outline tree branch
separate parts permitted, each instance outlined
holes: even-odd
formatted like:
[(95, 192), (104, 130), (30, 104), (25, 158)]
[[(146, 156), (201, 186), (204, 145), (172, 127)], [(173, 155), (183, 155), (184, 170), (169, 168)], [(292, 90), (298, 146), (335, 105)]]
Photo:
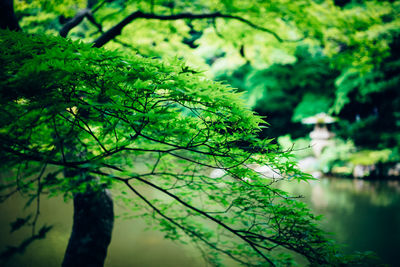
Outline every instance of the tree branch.
[(80, 10), (75, 16), (75, 17), (70, 20), (66, 23), (64, 25), (61, 29), (59, 33), (60, 33), (60, 36), (65, 37), (68, 35), (69, 31), (81, 23), (86, 16), (90, 11), (89, 9), (82, 9), (84, 10)]
[(206, 244), (210, 247), (216, 250), (225, 254), (234, 260), (246, 266), (246, 262), (243, 261), (228, 251), (222, 249), (218, 247), (214, 244), (210, 242), (200, 235), (198, 234), (194, 231), (188, 228), (187, 228), (180, 224), (175, 220), (171, 218), (166, 215), (159, 209), (155, 206), (147, 199), (141, 194), (131, 185), (130, 185), (128, 181), (124, 181), (124, 182), (132, 192), (138, 196), (140, 198), (158, 214), (165, 219), (171, 223), (179, 228), (187, 234), (189, 234), (197, 238)]
[(92, 13), (93, 14), (97, 11), (107, 2), (109, 1), (107, 0), (103, 0), (103, 1), (99, 3), (93, 8)]
[(206, 14), (202, 14), (184, 13), (172, 15), (158, 15), (149, 13), (145, 13), (141, 11), (136, 11), (131, 14), (124, 19), (119, 23), (110, 29), (97, 39), (94, 42), (94, 47), (101, 47), (117, 36), (121, 34), (122, 29), (134, 20), (140, 18), (148, 19), (165, 20), (176, 20), (187, 19), (192, 20), (213, 18), (211, 19), (220, 18), (232, 19), (235, 20), (240, 21), (255, 29), (266, 32), (274, 36), (279, 42), (288, 41), (281, 38), (278, 34), (271, 30), (260, 26), (255, 24), (250, 21), (239, 16), (224, 14), (218, 12)]
[(75, 16), (75, 17), (70, 20), (66, 23), (64, 25), (60, 31), (60, 36), (65, 37), (66, 37), (71, 30), (82, 22), (85, 17), (94, 25), (97, 27), (100, 32), (103, 32), (102, 27), (102, 25), (96, 22), (90, 9), (89, 8), (85, 8), (85, 9), (79, 11)]
[[(145, 179), (140, 178), (138, 175), (133, 178), (140, 181), (165, 194), (174, 199), (184, 206), (194, 211), (198, 214), (201, 215), (214, 222), (242, 240), (249, 244), (257, 254), (266, 260), (272, 267), (276, 265), (263, 253), (254, 246), (252, 242), (248, 240), (245, 236), (239, 234), (237, 230), (232, 228), (220, 220), (201, 210), (192, 205), (178, 197), (177, 195), (173, 194), (151, 182)], [(115, 177), (114, 178), (123, 182), (132, 190), (134, 188), (129, 184), (129, 180)]]

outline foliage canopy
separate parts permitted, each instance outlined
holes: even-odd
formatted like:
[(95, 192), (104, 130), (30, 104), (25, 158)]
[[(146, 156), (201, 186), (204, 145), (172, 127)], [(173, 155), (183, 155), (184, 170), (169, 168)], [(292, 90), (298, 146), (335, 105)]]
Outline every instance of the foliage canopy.
[[(246, 265), (287, 265), (291, 258), (283, 252), (287, 249), (301, 254), (314, 264), (336, 264), (347, 260), (336, 256), (336, 249), (316, 225), (316, 219), (304, 205), (272, 185), (282, 180), (291, 179), (303, 180), (309, 178), (298, 172), (286, 153), (276, 151), (268, 140), (261, 141), (256, 137), (263, 120), (246, 108), (234, 90), (222, 84), (209, 81), (177, 60), (171, 63), (135, 56), (124, 59), (119, 54), (60, 38), (0, 31), (1, 91), (1, 170), (9, 170), (9, 177), (1, 189), (12, 190), (3, 199), (20, 190), (31, 194), (32, 198), (40, 197), (40, 193), (67, 194), (86, 190), (88, 186), (101, 188), (122, 185), (121, 198), (137, 212), (137, 207), (144, 204), (146, 212), (141, 214), (157, 221), (168, 238), (181, 240), (184, 233), (205, 252), (207, 260), (218, 266), (220, 253)], [(252, 169), (251, 164), (268, 165), (274, 173), (268, 177)], [(156, 197), (148, 196), (140, 191), (146, 186), (158, 192)], [(209, 174), (210, 169), (222, 169), (224, 174), (211, 179)], [(84, 179), (89, 175), (96, 175), (100, 180)], [(131, 191), (136, 198), (124, 191)]]

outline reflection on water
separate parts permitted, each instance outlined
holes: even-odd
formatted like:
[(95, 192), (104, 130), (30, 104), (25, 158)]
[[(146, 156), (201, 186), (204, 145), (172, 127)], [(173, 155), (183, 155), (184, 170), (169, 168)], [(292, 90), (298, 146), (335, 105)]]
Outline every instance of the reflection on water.
[[(194, 248), (180, 245), (171, 241), (164, 239), (162, 233), (153, 230), (145, 231), (146, 225), (144, 221), (139, 218), (130, 220), (116, 219), (113, 235), (105, 265), (107, 267), (154, 267), (163, 266), (167, 267), (186, 266), (205, 266), (204, 261)], [(41, 199), (41, 212), (40, 219), (38, 223), (39, 226), (43, 224), (54, 225), (53, 229), (49, 232), (45, 240), (36, 241), (30, 245), (24, 254), (13, 257), (6, 265), (14, 267), (31, 267), (36, 266), (57, 267), (61, 266), (63, 255), (65, 251), (72, 226), (72, 203), (64, 203), (63, 198), (57, 198), (45, 199)], [(17, 196), (0, 205), (0, 252), (4, 251), (6, 245), (16, 246), (20, 244), (25, 238), (29, 237), (31, 229), (26, 227), (11, 234), (9, 233), (10, 227), (9, 223), (17, 217), (23, 217), (35, 211), (29, 209), (22, 212), (25, 202), (20, 196)], [(124, 210), (116, 205), (116, 215)]]
[[(399, 250), (400, 238), (400, 183), (396, 181), (374, 182), (359, 180), (325, 178), (308, 183), (291, 182), (282, 187), (293, 194), (305, 196), (304, 201), (310, 204), (315, 212), (324, 215), (324, 219), (321, 224), (326, 231), (336, 233), (335, 237), (341, 244), (347, 244), (346, 251), (362, 251), (369, 250), (374, 251), (386, 262), (396, 267), (396, 258)], [(185, 246), (163, 239), (163, 234), (156, 231), (144, 231), (145, 227), (144, 221), (137, 219), (127, 220), (117, 219), (106, 263), (107, 267), (132, 267), (139, 266), (144, 267), (167, 266), (206, 266), (195, 248)], [(45, 240), (35, 241), (24, 254), (13, 258), (6, 266), (60, 266), (70, 233), (72, 221), (72, 203), (65, 204), (61, 198), (51, 199), (42, 199), (41, 214), (39, 225), (44, 223), (54, 225), (53, 229)], [(9, 223), (17, 217), (21, 217), (33, 211), (28, 209), (23, 210), (24, 200), (17, 196), (0, 205), (0, 251), (3, 251), (6, 245), (16, 245), (29, 235), (31, 229), (23, 229), (9, 235)], [(121, 210), (117, 205), (116, 212)]]
[(301, 183), (291, 183), (285, 184), (282, 188), (296, 195), (303, 195), (306, 203), (310, 204), (311, 208), (318, 214), (323, 214), (324, 218), (321, 223), (323, 228), (329, 232), (335, 233), (334, 238), (340, 243), (346, 245), (345, 250), (349, 252), (356, 251), (374, 251), (384, 262), (394, 266), (398, 266), (398, 255), (400, 248), (400, 185), (399, 181), (369, 181), (354, 179), (345, 179), (323, 178), (317, 181), (312, 181), (308, 184), (303, 182)]

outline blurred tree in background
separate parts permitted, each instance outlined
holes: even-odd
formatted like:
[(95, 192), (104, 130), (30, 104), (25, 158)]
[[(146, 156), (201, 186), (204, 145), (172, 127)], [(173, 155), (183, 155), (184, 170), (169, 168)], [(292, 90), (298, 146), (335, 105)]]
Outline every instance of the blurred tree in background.
[(358, 150), (375, 151), (391, 151), (384, 161), (394, 164), (399, 161), (400, 133), (399, 107), (400, 95), (398, 88), (400, 88), (399, 47), (400, 26), (398, 16), (400, 9), (400, 1), (334, 1), (336, 7), (332, 7), (332, 16), (323, 16), (320, 21), (329, 18), (331, 24), (322, 31), (323, 37), (313, 42), (304, 41), (298, 44), (291, 62), (276, 63), (263, 67), (246, 63), (235, 69), (230, 68), (217, 72), (216, 79), (225, 80), (246, 93), (250, 104), (258, 113), (267, 117), (271, 127), (263, 131), (263, 136), (276, 136), (289, 134), (295, 139), (306, 135), (312, 129), (300, 123), (302, 119), (322, 112), (336, 116), (340, 119), (333, 129), (337, 136), (345, 140), (349, 139), (353, 141)]
[(294, 63), (288, 64), (274, 64), (265, 69), (256, 69), (247, 64), (236, 70), (229, 76), (223, 74), (217, 78), (222, 80), (226, 80), (234, 86), (246, 92), (247, 96), (255, 111), (259, 114), (265, 115), (271, 126), (263, 131), (265, 137), (274, 137), (284, 135), (290, 133), (294, 139), (308, 134), (309, 129), (301, 124), (301, 120), (305, 118), (321, 112), (329, 113), (329, 108), (333, 104), (335, 95), (334, 88), (335, 79), (338, 75), (338, 71), (334, 70), (330, 65), (329, 59), (319, 51), (312, 54), (307, 47), (299, 46), (295, 54), (297, 59)]

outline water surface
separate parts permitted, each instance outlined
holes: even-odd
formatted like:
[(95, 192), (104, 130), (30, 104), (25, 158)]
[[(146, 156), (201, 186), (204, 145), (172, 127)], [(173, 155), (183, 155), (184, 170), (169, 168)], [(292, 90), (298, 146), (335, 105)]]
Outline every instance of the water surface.
[(399, 181), (368, 181), (357, 179), (323, 178), (316, 181), (312, 181), (308, 184), (303, 182), (301, 183), (289, 183), (282, 188), (296, 195), (305, 195), (303, 201), (309, 204), (315, 213), (324, 215), (321, 225), (326, 231), (334, 233), (333, 238), (340, 243), (345, 245), (344, 250), (348, 252), (359, 251), (373, 251), (381, 258), (383, 262), (395, 266), (399, 266), (398, 260), (400, 249), (400, 185)]
[[(310, 204), (316, 213), (325, 215), (321, 225), (326, 231), (335, 233), (334, 238), (339, 242), (346, 245), (345, 250), (349, 252), (370, 250), (376, 252), (384, 262), (397, 267), (397, 259), (400, 248), (400, 183), (396, 181), (386, 181), (382, 182), (344, 179), (323, 178), (309, 183), (302, 183), (292, 182), (282, 187), (293, 194), (306, 196), (302, 200)], [(117, 219), (115, 225), (106, 263), (106, 267), (144, 267), (207, 266), (194, 247), (186, 246), (164, 239), (163, 234), (157, 231), (145, 231), (145, 222), (139, 218), (129, 220)], [(27, 249), (25, 253), (14, 257), (8, 262), (7, 266), (44, 266), (48, 267), (60, 266), (72, 226), (72, 204), (64, 202), (62, 198), (41, 199), (41, 213), (39, 225), (44, 223), (54, 225), (54, 227), (45, 240), (36, 241)], [(17, 245), (25, 238), (29, 236), (30, 229), (26, 228), (10, 234), (10, 228), (9, 223), (17, 217), (23, 217), (35, 210), (23, 210), (24, 200), (19, 196), (14, 196), (0, 206), (0, 251), (4, 250), (6, 245)], [(116, 206), (116, 214), (120, 212), (121, 208)]]

